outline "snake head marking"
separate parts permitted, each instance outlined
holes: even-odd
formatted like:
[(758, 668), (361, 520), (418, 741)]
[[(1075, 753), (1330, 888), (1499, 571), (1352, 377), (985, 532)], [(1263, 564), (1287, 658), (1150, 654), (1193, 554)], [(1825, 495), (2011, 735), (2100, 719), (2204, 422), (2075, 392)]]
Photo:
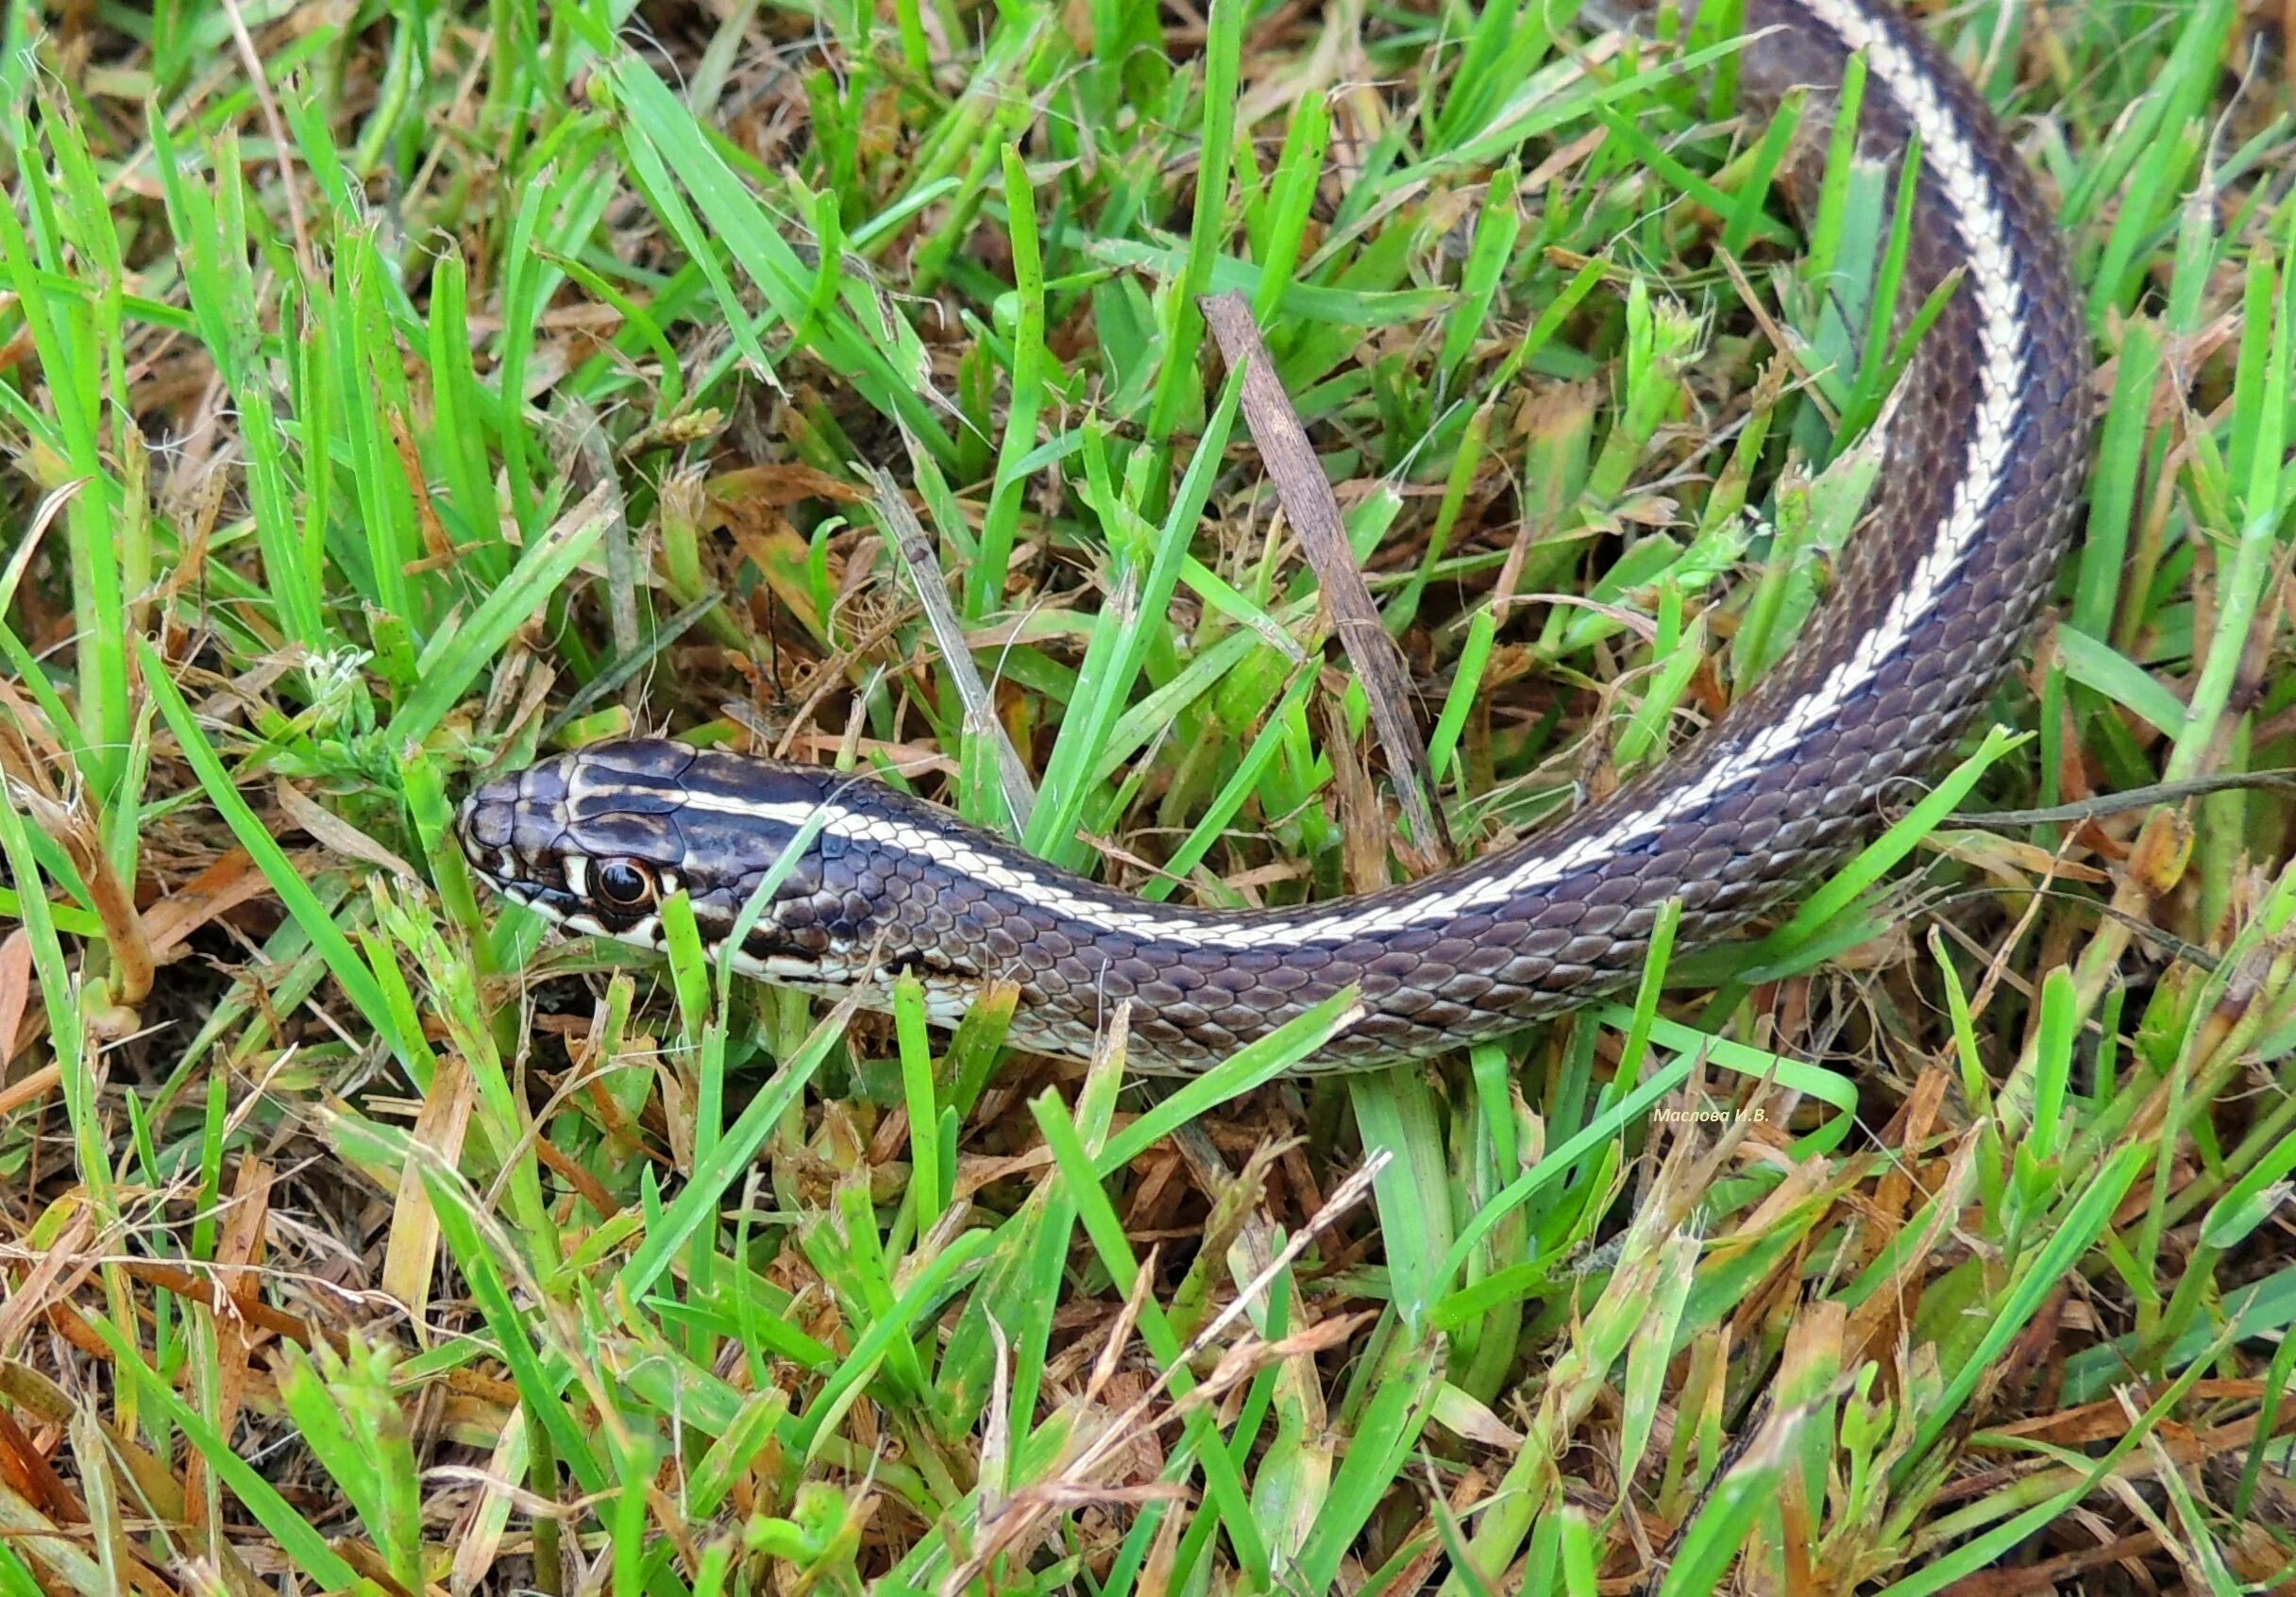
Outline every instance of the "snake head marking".
[[(687, 893), (706, 944), (729, 935), (744, 904), (842, 778), (834, 772), (768, 764), (650, 739), (603, 745), (558, 756), (481, 786), (464, 801), (457, 821), (458, 840), (474, 871), (495, 890), (571, 930), (650, 947), (661, 946), (660, 905), (682, 888)], [(811, 902), (822, 893), (825, 861), (818, 839), (791, 863), (751, 940), (757, 953), (827, 952)]]

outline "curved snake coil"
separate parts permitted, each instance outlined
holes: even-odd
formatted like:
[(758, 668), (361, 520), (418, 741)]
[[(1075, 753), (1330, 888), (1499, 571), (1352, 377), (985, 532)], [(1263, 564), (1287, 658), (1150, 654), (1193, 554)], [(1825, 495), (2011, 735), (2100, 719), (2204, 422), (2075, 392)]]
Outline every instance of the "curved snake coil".
[[(713, 949), (803, 823), (820, 826), (736, 957), (736, 967), (766, 980), (887, 1006), (895, 972), (920, 973), (935, 1017), (952, 1023), (993, 978), (1020, 984), (1012, 1041), (1039, 1051), (1088, 1054), (1118, 1002), (1133, 1000), (1131, 1063), (1143, 1071), (1197, 1071), (1352, 983), (1359, 984), (1365, 1014), (1311, 1064), (1335, 1068), (1432, 1054), (1509, 1031), (1636, 978), (1663, 904), (1681, 900), (1680, 947), (1709, 944), (1768, 908), (1873, 832), (1886, 788), (1933, 769), (1968, 728), (2019, 646), (2067, 544), (2089, 447), (2087, 339), (2051, 215), (1978, 94), (1905, 18), (1867, 0), (1747, 0), (1740, 95), (1761, 110), (1795, 83), (1835, 88), (1853, 51), (1867, 60), (1859, 153), (1898, 172), (1917, 137), (1921, 173), (1899, 304), (1917, 308), (1955, 272), (1963, 276), (1918, 347), (1887, 415), (1879, 488), (1832, 595), (1793, 653), (1676, 758), (1529, 842), (1458, 868), (1359, 898), (1242, 914), (1160, 907), (1059, 871), (937, 809), (868, 782), (654, 741), (596, 746), (488, 784), (464, 805), (460, 836), (475, 867), (498, 890), (575, 931), (658, 946), (660, 900), (683, 887)], [(1805, 188), (1815, 148), (1796, 158)]]

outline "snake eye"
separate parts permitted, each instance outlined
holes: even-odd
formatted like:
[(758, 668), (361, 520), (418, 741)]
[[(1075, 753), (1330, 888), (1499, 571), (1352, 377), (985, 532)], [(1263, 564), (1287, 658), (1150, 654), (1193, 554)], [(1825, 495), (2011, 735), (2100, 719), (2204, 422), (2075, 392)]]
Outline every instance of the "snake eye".
[(595, 877), (595, 890), (599, 901), (619, 911), (643, 909), (652, 901), (656, 893), (656, 882), (650, 869), (640, 862), (617, 858), (605, 860), (599, 865)]

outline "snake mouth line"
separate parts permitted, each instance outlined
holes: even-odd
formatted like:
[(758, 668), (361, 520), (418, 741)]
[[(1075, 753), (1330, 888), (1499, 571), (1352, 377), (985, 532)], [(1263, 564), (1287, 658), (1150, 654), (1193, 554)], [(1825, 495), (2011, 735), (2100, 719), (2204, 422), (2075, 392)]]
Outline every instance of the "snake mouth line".
[[(505, 899), (575, 933), (626, 943), (662, 951), (668, 946), (657, 906), (639, 912), (616, 913), (581, 896), (564, 883), (543, 880), (510, 849), (490, 850), (474, 839), (467, 822), (473, 806), (466, 800), (456, 830), (472, 874)], [(805, 949), (782, 936), (769, 919), (751, 926), (735, 963), (759, 979), (796, 982), (832, 992), (847, 978), (836, 950), (825, 954)], [(695, 915), (705, 958), (714, 963), (737, 925), (707, 905), (696, 905)], [(956, 975), (937, 960), (920, 961), (913, 957), (886, 964), (894, 974), (913, 968), (930, 979)]]

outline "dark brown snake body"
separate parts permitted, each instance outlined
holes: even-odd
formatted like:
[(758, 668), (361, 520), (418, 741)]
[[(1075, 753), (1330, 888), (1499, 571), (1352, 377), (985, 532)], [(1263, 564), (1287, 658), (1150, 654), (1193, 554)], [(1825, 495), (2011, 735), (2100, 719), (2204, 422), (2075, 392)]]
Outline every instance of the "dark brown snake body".
[(1663, 904), (1680, 900), (1680, 948), (1714, 943), (1871, 835), (1892, 785), (1931, 773), (1969, 728), (2015, 654), (2067, 546), (2089, 448), (2088, 342), (2052, 218), (1981, 98), (1918, 30), (1878, 0), (1748, 0), (1739, 82), (1747, 105), (1768, 109), (1793, 84), (1836, 89), (1852, 49), (1867, 57), (1859, 154), (1899, 174), (1917, 134), (1921, 172), (1899, 304), (1909, 311), (1960, 273), (1886, 412), (1879, 488), (1832, 595), (1793, 653), (1674, 760), (1528, 843), (1444, 873), (1357, 899), (1247, 913), (1166, 908), (1064, 873), (937, 809), (871, 782), (653, 741), (598, 746), (488, 784), (465, 805), (460, 830), (467, 855), (493, 886), (575, 930), (658, 946), (658, 900), (684, 888), (707, 941), (718, 944), (802, 824), (819, 827), (736, 955), (737, 967), (765, 979), (886, 1005), (897, 971), (919, 973), (937, 1018), (953, 1021), (991, 980), (1019, 984), (1013, 1041), (1044, 1051), (1086, 1054), (1127, 999), (1135, 1068), (1197, 1071), (1349, 984), (1359, 985), (1364, 1014), (1312, 1062), (1332, 1068), (1432, 1054), (1512, 1030), (1637, 978)]

